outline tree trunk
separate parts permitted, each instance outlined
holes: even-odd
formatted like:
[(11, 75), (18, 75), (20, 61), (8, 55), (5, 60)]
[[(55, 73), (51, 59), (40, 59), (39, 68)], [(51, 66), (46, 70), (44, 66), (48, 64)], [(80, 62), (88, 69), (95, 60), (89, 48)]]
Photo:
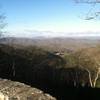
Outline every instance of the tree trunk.
[(93, 87), (97, 86), (96, 85), (97, 80), (98, 78), (98, 74), (100, 73), (96, 72), (98, 73), (95, 73), (94, 79), (92, 81)]

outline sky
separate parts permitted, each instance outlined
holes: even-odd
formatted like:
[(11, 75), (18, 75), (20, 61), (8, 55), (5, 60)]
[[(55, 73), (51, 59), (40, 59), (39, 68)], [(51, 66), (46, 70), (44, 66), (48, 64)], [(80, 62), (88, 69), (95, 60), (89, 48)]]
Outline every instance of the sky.
[[(18, 36), (40, 36), (44, 35), (51, 36), (66, 36), (72, 34), (73, 32), (75, 36), (80, 35), (84, 36), (84, 32), (86, 36), (87, 35), (99, 35), (100, 29), (100, 21), (97, 17), (97, 19), (89, 20), (85, 20), (87, 13), (91, 10), (92, 6), (93, 5), (83, 4), (78, 4), (73, 1), (75, 0), (0, 0), (0, 6), (1, 12), (4, 12), (6, 16), (6, 19), (7, 25), (5, 28), (5, 29), (7, 32), (6, 36), (7, 35)], [(100, 9), (100, 7), (97, 5), (92, 9), (94, 13), (94, 11)], [(90, 34), (91, 32), (93, 34)], [(88, 32), (89, 34), (87, 34)], [(91, 12), (92, 14), (92, 11)]]

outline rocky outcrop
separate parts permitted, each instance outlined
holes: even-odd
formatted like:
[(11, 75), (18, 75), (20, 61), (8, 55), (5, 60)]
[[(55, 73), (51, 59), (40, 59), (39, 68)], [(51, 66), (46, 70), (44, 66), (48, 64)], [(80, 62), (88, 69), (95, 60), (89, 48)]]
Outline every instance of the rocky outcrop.
[(12, 81), (4, 79), (0, 79), (0, 100), (57, 100), (51, 96), (48, 94), (47, 94), (40, 90), (35, 88), (33, 88), (29, 86), (22, 83)]

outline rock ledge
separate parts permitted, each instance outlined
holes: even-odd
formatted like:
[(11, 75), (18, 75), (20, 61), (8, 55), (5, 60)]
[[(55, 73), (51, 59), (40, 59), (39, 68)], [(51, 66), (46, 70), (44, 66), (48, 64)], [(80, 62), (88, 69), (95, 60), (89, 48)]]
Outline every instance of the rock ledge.
[(29, 86), (22, 83), (12, 81), (5, 79), (0, 79), (0, 100), (56, 100), (56, 99), (48, 94), (47, 94), (40, 90), (35, 88), (33, 88)]

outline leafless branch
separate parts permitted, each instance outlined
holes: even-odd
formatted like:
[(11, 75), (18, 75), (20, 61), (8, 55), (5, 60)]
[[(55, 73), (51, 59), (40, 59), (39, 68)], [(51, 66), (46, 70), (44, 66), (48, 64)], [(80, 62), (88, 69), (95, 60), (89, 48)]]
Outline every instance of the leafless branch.
[(100, 0), (73, 0), (77, 3), (79, 3), (83, 4), (81, 3), (86, 4), (91, 4), (91, 8), (86, 15), (87, 16), (83, 19), (87, 20), (91, 20), (96, 18), (99, 17), (100, 13), (100, 11), (95, 11), (95, 9), (96, 5), (100, 3)]
[(89, 4), (100, 3), (100, 0), (75, 0), (76, 3), (85, 3)]
[(6, 21), (5, 20), (6, 16), (5, 15), (1, 13), (0, 16), (0, 38), (2, 35), (4, 27), (8, 24), (4, 22)]

